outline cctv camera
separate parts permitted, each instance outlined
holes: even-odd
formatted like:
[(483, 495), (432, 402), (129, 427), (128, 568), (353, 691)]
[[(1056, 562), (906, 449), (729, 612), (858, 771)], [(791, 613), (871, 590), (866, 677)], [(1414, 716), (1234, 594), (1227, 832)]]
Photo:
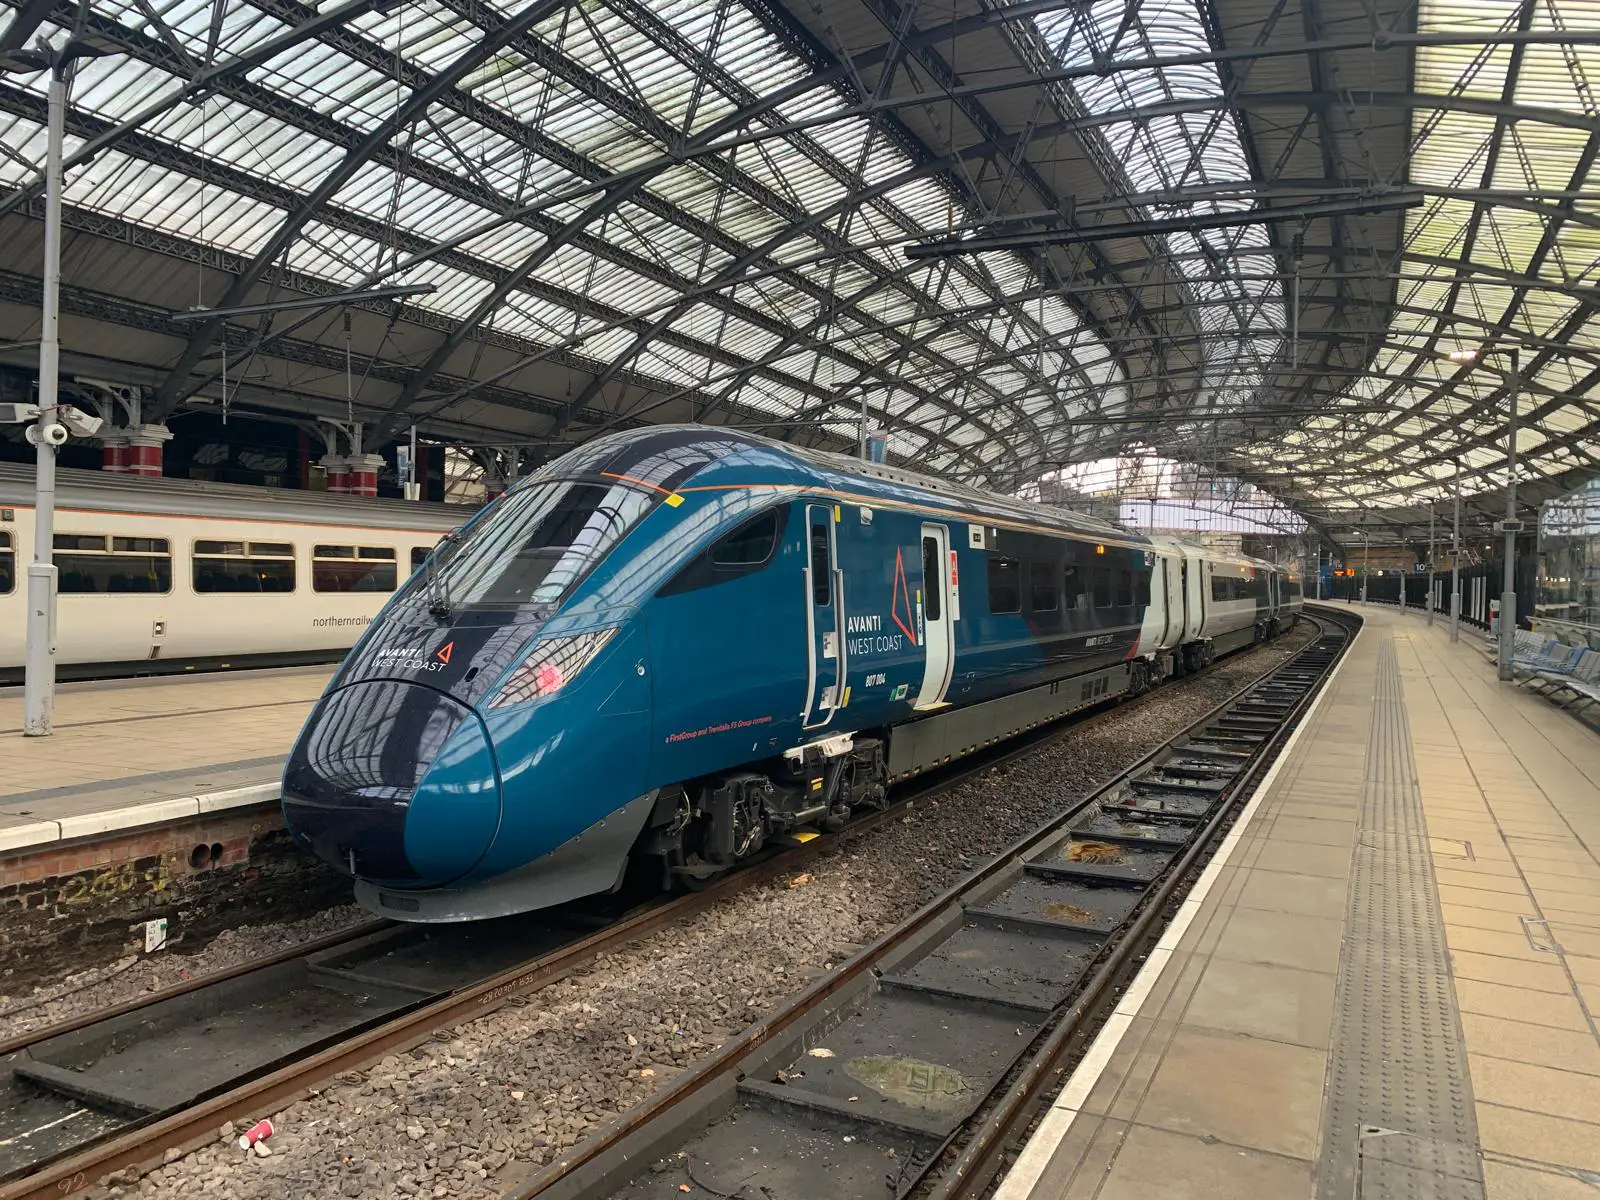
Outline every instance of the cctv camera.
[[(46, 444), (58, 447), (64, 444), (69, 440), (70, 434), (66, 427), (60, 424), (52, 423), (44, 427), (43, 438)], [(40, 430), (38, 425), (30, 425), (25, 432), (26, 440), (33, 445), (38, 445), (40, 438)]]
[(82, 437), (90, 437), (96, 434), (104, 422), (102, 418), (88, 414), (82, 410), (70, 405), (61, 405), (58, 409), (58, 416), (72, 434)]
[(12, 403), (0, 403), (0, 424), (10, 424), (21, 423), (35, 420), (40, 412), (36, 404)]

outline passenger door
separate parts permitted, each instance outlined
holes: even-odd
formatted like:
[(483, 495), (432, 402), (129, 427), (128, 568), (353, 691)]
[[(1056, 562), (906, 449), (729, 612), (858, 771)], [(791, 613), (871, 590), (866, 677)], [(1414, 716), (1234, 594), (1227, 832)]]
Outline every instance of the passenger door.
[(808, 652), (808, 685), (803, 725), (807, 730), (827, 725), (841, 706), (846, 670), (845, 661), (842, 572), (838, 570), (835, 527), (832, 505), (812, 504), (806, 505), (806, 530), (807, 565), (804, 570), (806, 597)]
[(1161, 581), (1165, 608), (1164, 632), (1162, 646), (1167, 649), (1177, 645), (1183, 640), (1183, 633), (1186, 617), (1182, 581), (1182, 560), (1179, 556), (1158, 555), (1162, 573)]
[(954, 655), (953, 590), (950, 576), (951, 558), (947, 525), (929, 523), (921, 527), (921, 553), (923, 568), (923, 595), (921, 603), (921, 636), (925, 651), (924, 677), (915, 707), (921, 710), (942, 706), (952, 676)]

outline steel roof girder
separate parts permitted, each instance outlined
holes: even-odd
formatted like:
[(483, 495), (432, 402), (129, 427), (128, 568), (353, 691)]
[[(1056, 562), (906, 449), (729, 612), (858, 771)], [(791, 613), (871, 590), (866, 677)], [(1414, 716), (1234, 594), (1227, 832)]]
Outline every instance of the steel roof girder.
[[(320, 131), (320, 136), (335, 143), (354, 143), (359, 138), (355, 131), (334, 132), (329, 119), (305, 109), (274, 93), (244, 85), (238, 98), (261, 109), (289, 115), (290, 122), (313, 131), (326, 124), (328, 129)], [(386, 160), (392, 169), (415, 176), (420, 172), (428, 176), (426, 181), (448, 192), (455, 192), (481, 206), (492, 208), (496, 200), (466, 196), (459, 181), (448, 173), (410, 159), (401, 162), (381, 150), (375, 156)], [(638, 261), (610, 244), (586, 236), (585, 249), (613, 260), (626, 259), (623, 265), (648, 277), (659, 273), (653, 264)], [(741, 308), (740, 317), (760, 327), (772, 324), (772, 332), (781, 333), (783, 327), (769, 322), (765, 314)], [(804, 292), (810, 288), (808, 281), (798, 277), (794, 284)], [(336, 32), (348, 42), (352, 36), (346, 31), (324, 31), (330, 37)], [(427, 75), (417, 72), (414, 76), (421, 86), (426, 86)], [(682, 281), (661, 280), (682, 290)], [(712, 357), (722, 356), (721, 348), (714, 348)], [(273, 0), (252, 0), (269, 6)]]
[[(833, 235), (831, 231), (808, 220), (809, 214), (794, 208), (764, 186), (716, 158), (709, 161), (713, 171), (768, 210), (797, 226), (804, 225), (867, 273), (883, 274), (884, 266)], [(741, 114), (735, 113), (691, 140), (691, 145), (681, 148), (673, 144), (678, 133), (655, 114), (628, 103), (597, 79), (591, 77), (590, 94), (613, 110), (627, 116), (644, 128), (653, 128), (659, 140), (673, 147), (672, 160), (680, 161), (695, 148), (694, 143), (710, 141), (710, 133)], [(534, 44), (536, 40), (525, 36), (518, 44), (552, 69), (559, 68), (563, 77), (575, 82), (589, 73), (557, 48)], [(799, 149), (846, 186), (854, 186), (831, 156), (805, 142)], [(742, 92), (751, 111), (758, 114), (771, 111), (767, 100), (749, 93), (729, 75), (721, 82)], [(653, 14), (625, 0), (612, 0), (609, 7), (639, 28), (632, 15), (624, 15), (623, 10), (653, 18)], [(707, 236), (721, 240), (726, 251), (739, 256), (748, 249), (714, 229), (705, 232)], [(465, 19), (476, 20), (473, 9), (459, 0), (442, 0)], [(923, 154), (924, 177), (938, 175), (945, 167), (929, 165), (931, 156)], [(798, 275), (794, 284), (804, 292), (814, 291), (814, 285)], [(911, 288), (900, 289), (915, 304), (923, 299)], [(629, 183), (619, 183), (612, 186), (627, 187)], [(981, 286), (983, 281), (975, 277), (973, 281)]]
[[(211, 180), (291, 212), (302, 196), (260, 178), (213, 165), (209, 174)], [(385, 238), (416, 248), (427, 245), (421, 238), (403, 231), (388, 232), (373, 219), (329, 205), (320, 210), (319, 219), (329, 225), (381, 243)], [(131, 134), (122, 141), (123, 148), (132, 155), (196, 178), (198, 169), (181, 149), (145, 139), (143, 134)], [(604, 320), (638, 320), (548, 284), (523, 284), (532, 297), (559, 303), (577, 313)], [(505, 269), (461, 252), (453, 252), (440, 260), (460, 271), (493, 282), (505, 276)], [(31, 117), (42, 117), (42, 104), (37, 97), (0, 84), (0, 108)], [(723, 349), (674, 332), (668, 336), (674, 345), (732, 363), (743, 360)], [(75, 111), (68, 118), (70, 129), (88, 131), (94, 129), (96, 119)], [(789, 383), (787, 376), (774, 380)]]
[[(331, 169), (295, 212), (291, 212), (267, 240), (221, 300), (219, 308), (241, 304), (255, 284), (311, 218), (393, 136), (419, 118), (434, 101), (467, 74), (501, 50), (520, 33), (573, 0), (531, 0), (513, 19), (469, 48), (436, 75), (429, 85), (416, 91), (391, 117), (347, 152), (341, 162)], [(168, 377), (158, 389), (152, 406), (155, 411), (169, 409), (208, 343), (216, 336), (223, 322), (216, 320), (203, 323), (193, 334)]]
[[(606, 371), (592, 379), (572, 401), (571, 406), (574, 410), (588, 403), (611, 379), (615, 369), (619, 369), (643, 351), (657, 334), (680, 315), (681, 304), (676, 306), (652, 323), (648, 330), (638, 335), (630, 346), (616, 357)], [(733, 283), (747, 267), (764, 259), (777, 247), (805, 230), (786, 229), (718, 273), (718, 278)], [(848, 197), (813, 216), (811, 221), (818, 223), (830, 220), (844, 210), (855, 206), (858, 197)], [(863, 190), (867, 192), (885, 192), (904, 185), (904, 173), (889, 177)], [(570, 421), (570, 414), (563, 414), (557, 428), (564, 428)], [(922, 168), (912, 168), (913, 172), (920, 178)]]

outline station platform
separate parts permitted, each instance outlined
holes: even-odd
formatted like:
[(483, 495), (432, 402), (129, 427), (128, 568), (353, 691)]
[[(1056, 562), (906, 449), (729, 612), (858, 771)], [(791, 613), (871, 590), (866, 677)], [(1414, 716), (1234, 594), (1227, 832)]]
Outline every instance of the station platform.
[(294, 738), (331, 673), (331, 665), (60, 685), (56, 698), (53, 736), (23, 739), (23, 692), (19, 686), (0, 693), (0, 736), (6, 747), (0, 781), (0, 853), (12, 853), (164, 822), (216, 813), (276, 800), (283, 765)]
[(995, 1193), (997, 1200), (1334, 1200), (1445, 1197), (1473, 1200), (1597, 1200), (1600, 1178), (1600, 735), (1544, 701), (1498, 681), (1475, 641), (1448, 642), (1448, 624), (1392, 608), (1354, 605), (1367, 621), (1345, 659)]

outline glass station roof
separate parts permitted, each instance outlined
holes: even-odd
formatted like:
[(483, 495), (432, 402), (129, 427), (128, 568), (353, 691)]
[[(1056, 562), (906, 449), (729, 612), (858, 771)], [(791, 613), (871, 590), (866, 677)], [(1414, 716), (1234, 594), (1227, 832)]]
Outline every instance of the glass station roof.
[[(1401, 513), (1449, 495), (1459, 474), (1471, 495), (1498, 486), (1509, 353), (1453, 364), (1459, 347), (1518, 348), (1523, 487), (1555, 493), (1595, 466), (1595, 283), (1600, 194), (1587, 189), (1600, 134), (1600, 6), (1559, 0), (1386, 3), (1322, 0), (1291, 20), (1262, 0), (960, 0), (955, 4), (769, 0), (323, 0), (0, 0), (0, 53), (73, 38), (102, 55), (77, 62), (66, 124), (66, 366), (143, 385), (147, 420), (201, 401), (358, 418), (375, 449), (410, 425), (472, 445), (527, 445), (543, 456), (618, 424), (690, 420), (744, 426), (812, 445), (853, 446), (863, 402), (898, 460), (984, 486), (1017, 491), (1047, 472), (1138, 445), (1252, 482), (1329, 530), (1362, 514)], [(28, 339), (35, 294), (47, 72), (0, 56), (0, 244), (0, 343)], [(429, 293), (210, 321), (171, 320), (185, 309), (251, 304), (427, 284)]]

